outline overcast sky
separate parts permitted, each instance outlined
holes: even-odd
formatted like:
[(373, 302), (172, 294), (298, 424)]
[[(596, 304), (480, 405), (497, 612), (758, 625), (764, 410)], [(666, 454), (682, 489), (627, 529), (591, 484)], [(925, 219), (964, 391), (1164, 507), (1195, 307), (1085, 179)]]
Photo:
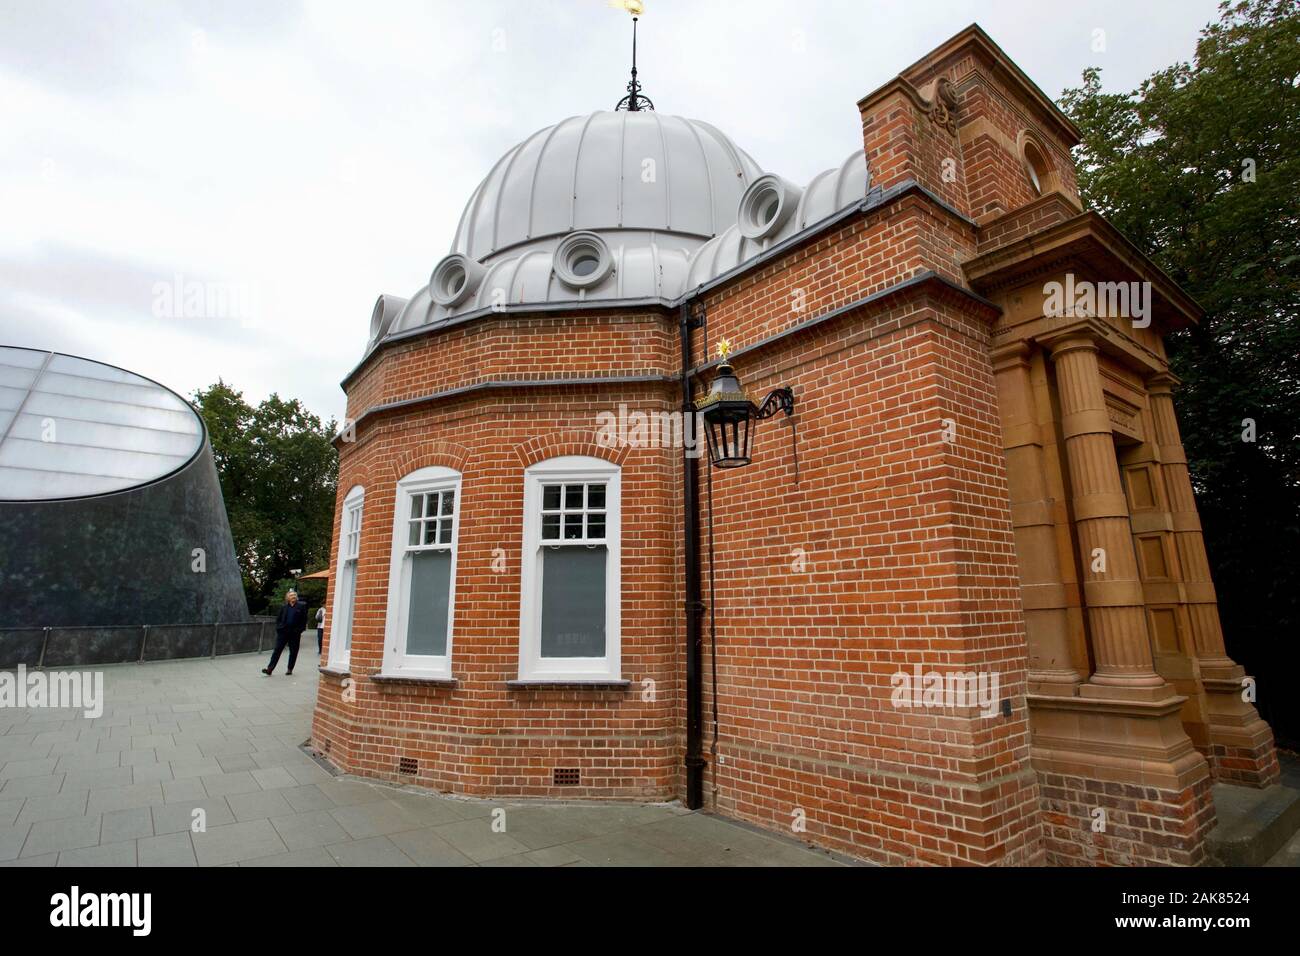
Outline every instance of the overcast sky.
[[(273, 391), (301, 399), (320, 416), (342, 418), (345, 398), (337, 383), (360, 359), (376, 294), (412, 295), (447, 251), (463, 205), (492, 163), (515, 142), (567, 116), (612, 107), (627, 81), (630, 18), (602, 0), (394, 0), (209, 2), (0, 0), (0, 343), (64, 351), (127, 367), (187, 394), (222, 377), (256, 401)], [(1192, 56), (1199, 29), (1216, 15), (1216, 0), (1106, 0), (1102, 2), (891, 0), (648, 0), (640, 31), (639, 75), (660, 111), (704, 119), (723, 129), (763, 167), (801, 183), (862, 145), (856, 100), (970, 23), (978, 22), (1049, 96), (1056, 97), (1089, 65), (1101, 65), (1107, 89), (1131, 89), (1154, 70)], [(1093, 50), (1097, 29), (1104, 30), (1104, 51)], [(195, 289), (214, 297), (197, 304)]]

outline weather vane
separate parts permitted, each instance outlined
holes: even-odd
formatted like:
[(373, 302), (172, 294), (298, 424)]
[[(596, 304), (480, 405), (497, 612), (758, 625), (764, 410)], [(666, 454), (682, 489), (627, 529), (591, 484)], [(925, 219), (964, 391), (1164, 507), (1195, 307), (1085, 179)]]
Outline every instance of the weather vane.
[(617, 103), (615, 110), (639, 111), (644, 110), (654, 110), (654, 105), (650, 98), (641, 93), (641, 87), (637, 78), (636, 55), (636, 42), (637, 22), (644, 10), (644, 3), (640, 0), (609, 0), (609, 6), (624, 9), (632, 15), (633, 23), (633, 37), (631, 79), (627, 86), (627, 94)]

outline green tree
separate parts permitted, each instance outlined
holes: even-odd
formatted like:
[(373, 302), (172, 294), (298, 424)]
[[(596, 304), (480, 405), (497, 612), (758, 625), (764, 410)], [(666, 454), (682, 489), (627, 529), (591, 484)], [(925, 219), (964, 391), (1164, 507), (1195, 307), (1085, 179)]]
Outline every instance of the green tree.
[(295, 569), (310, 570), (328, 564), (337, 478), (337, 456), (331, 441), (337, 425), (333, 419), (324, 424), (296, 400), (286, 401), (274, 393), (255, 407), (248, 405), (241, 392), (220, 381), (207, 389), (196, 392), (193, 399), (208, 428), (250, 609), (261, 610), (271, 606), (278, 585)]
[[(1271, 709), (1264, 683), (1271, 672), (1278, 684), (1295, 664), (1295, 634), (1300, 621), (1300, 388), (1300, 9), (1293, 0), (1253, 0), (1220, 5), (1220, 19), (1203, 29), (1193, 63), (1177, 63), (1154, 74), (1132, 93), (1103, 93), (1099, 69), (1085, 70), (1081, 87), (1065, 91), (1061, 105), (1084, 132), (1077, 154), (1083, 198), (1144, 249), (1206, 308), (1202, 324), (1168, 337), (1171, 365), (1184, 382), (1178, 401), (1180, 422), (1216, 582), (1229, 652), (1260, 674), (1261, 710)], [(1248, 419), (1254, 423), (1255, 441), (1244, 441)]]

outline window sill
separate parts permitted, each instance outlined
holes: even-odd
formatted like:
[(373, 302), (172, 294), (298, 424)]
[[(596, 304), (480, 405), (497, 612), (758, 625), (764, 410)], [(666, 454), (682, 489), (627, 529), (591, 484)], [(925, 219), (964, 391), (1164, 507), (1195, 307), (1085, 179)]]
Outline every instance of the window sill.
[(508, 689), (583, 689), (624, 690), (631, 686), (631, 680), (602, 678), (592, 679), (537, 678), (509, 680), (505, 683)]
[(438, 677), (376, 673), (369, 676), (371, 682), (383, 684), (431, 686), (435, 687), (456, 688), (459, 683), (458, 679), (451, 677)]
[(346, 678), (351, 676), (350, 669), (343, 667), (339, 667), (327, 665), (318, 666), (319, 673), (328, 677), (337, 678)]

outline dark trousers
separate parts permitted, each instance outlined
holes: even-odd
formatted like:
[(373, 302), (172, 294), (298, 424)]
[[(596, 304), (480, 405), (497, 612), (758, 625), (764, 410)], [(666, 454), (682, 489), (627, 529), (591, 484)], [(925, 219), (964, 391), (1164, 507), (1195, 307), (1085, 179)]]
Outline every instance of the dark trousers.
[(318, 654), (323, 653), (323, 625), (317, 625), (318, 650)]
[(293, 634), (281, 631), (277, 631), (274, 650), (267, 669), (273, 672), (286, 645), (289, 652), (287, 672), (292, 673), (298, 656), (301, 634)]

